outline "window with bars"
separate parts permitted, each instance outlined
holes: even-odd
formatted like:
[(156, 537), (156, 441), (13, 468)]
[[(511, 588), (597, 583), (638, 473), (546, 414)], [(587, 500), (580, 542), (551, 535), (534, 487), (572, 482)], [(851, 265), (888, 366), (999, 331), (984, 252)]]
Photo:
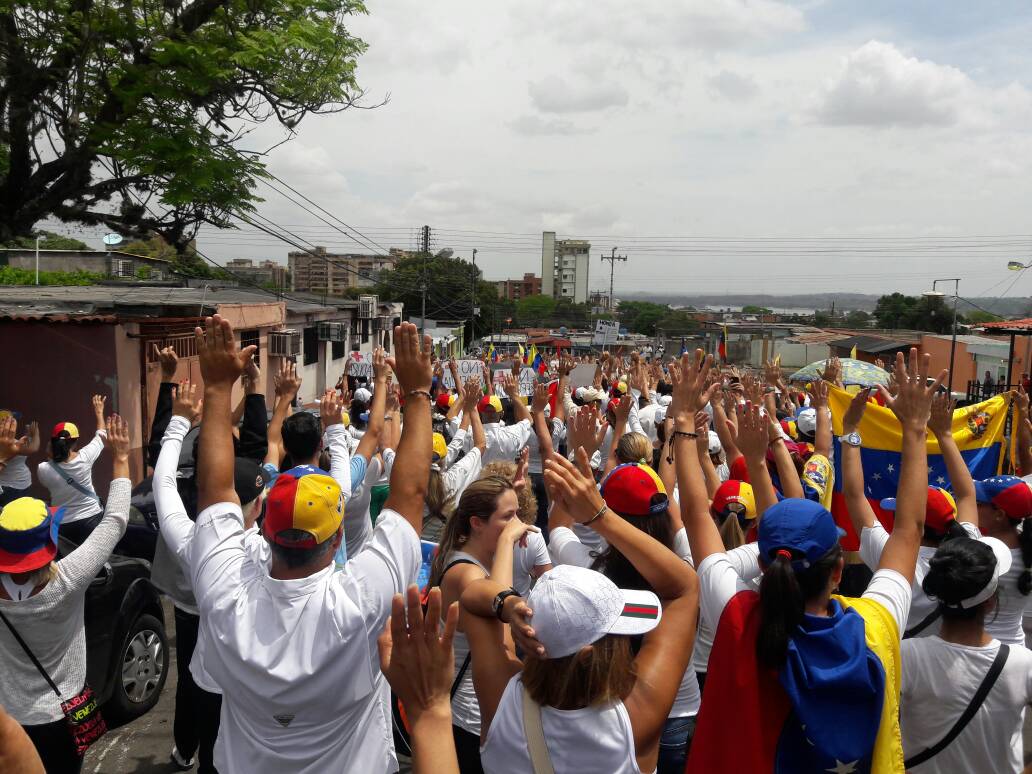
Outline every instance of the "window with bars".
[(253, 345), (257, 348), (253, 357), (255, 364), (260, 366), (260, 337), (258, 329), (241, 330), (240, 337), (240, 345), (241, 349)]

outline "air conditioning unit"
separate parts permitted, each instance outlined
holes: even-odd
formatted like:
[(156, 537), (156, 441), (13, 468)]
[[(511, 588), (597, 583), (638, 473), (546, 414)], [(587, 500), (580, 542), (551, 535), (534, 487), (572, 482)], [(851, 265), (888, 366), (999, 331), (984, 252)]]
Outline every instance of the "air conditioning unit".
[(373, 295), (362, 295), (358, 298), (360, 303), (359, 310), (359, 319), (370, 319), (376, 316), (376, 308), (378, 304), (377, 296)]
[(268, 341), (269, 355), (273, 357), (298, 357), (301, 353), (301, 335), (299, 331), (291, 329), (286, 330), (274, 331), (268, 334)]
[(340, 322), (318, 322), (318, 337), (320, 341), (325, 341), (342, 342), (346, 340), (347, 330), (347, 324)]

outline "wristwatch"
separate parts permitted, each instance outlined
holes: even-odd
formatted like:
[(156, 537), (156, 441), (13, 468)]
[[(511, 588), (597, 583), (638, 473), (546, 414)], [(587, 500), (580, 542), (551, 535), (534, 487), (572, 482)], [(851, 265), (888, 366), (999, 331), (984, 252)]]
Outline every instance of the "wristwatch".
[(509, 588), (498, 593), (493, 600), (493, 609), (496, 616), (499, 620), (502, 620), (501, 615), (505, 600), (509, 597), (514, 596), (520, 596), (518, 592), (513, 588)]
[(862, 440), (861, 436), (858, 432), (854, 431), (847, 434), (840, 436), (839, 440), (842, 443), (850, 446), (859, 448), (862, 444)]

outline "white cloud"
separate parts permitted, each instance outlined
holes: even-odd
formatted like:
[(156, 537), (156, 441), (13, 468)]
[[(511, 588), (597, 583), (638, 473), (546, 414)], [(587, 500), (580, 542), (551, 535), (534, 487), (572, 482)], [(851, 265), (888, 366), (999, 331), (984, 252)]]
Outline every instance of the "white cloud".
[(566, 136), (587, 134), (593, 132), (595, 128), (583, 127), (565, 119), (545, 117), (533, 114), (527, 114), (519, 116), (508, 124), (516, 133), (527, 136), (544, 136), (555, 135)]
[(627, 104), (629, 97), (628, 91), (619, 84), (610, 82), (572, 82), (557, 76), (550, 76), (542, 80), (528, 84), (528, 89), (532, 102), (538, 110), (547, 113), (568, 113), (591, 112), (613, 107), (621, 107)]
[(722, 70), (706, 80), (712, 93), (729, 101), (740, 102), (749, 101), (758, 94), (759, 88), (755, 81), (749, 76), (744, 76), (728, 70)]
[(891, 44), (872, 40), (846, 56), (838, 73), (825, 81), (813, 105), (813, 115), (821, 123), (836, 126), (893, 126), (914, 127), (985, 123), (992, 95), (978, 87), (969, 76), (958, 68), (908, 56)]

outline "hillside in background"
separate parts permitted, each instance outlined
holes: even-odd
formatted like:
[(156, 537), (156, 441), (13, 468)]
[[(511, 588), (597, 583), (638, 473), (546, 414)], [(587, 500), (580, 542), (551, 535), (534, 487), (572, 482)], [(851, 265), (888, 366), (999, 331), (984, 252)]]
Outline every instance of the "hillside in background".
[[(818, 310), (826, 311), (834, 307), (836, 311), (862, 310), (872, 313), (880, 296), (871, 294), (823, 293), (792, 295), (743, 294), (704, 294), (648, 293), (632, 292), (617, 294), (620, 300), (649, 301), (677, 306), (709, 307), (734, 309), (749, 305), (799, 312)], [(982, 297), (969, 299), (976, 306), (1004, 317), (1032, 316), (1032, 297)], [(977, 308), (965, 302), (963, 295), (957, 309), (962, 314)]]

